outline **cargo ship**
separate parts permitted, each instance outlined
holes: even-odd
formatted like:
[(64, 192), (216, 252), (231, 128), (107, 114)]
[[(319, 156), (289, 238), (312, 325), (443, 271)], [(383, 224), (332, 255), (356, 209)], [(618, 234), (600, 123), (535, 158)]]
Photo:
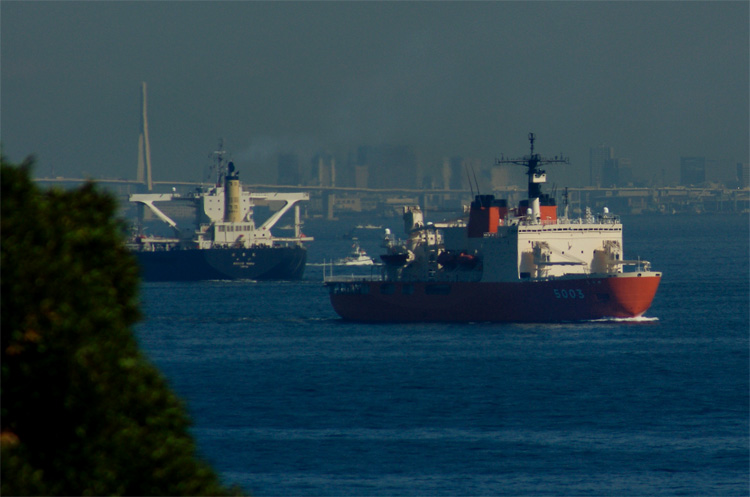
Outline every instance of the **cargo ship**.
[(344, 320), (367, 322), (561, 322), (640, 317), (650, 308), (660, 282), (661, 273), (652, 271), (648, 261), (624, 259), (621, 221), (605, 209), (595, 216), (588, 208), (582, 218), (569, 218), (567, 205), (559, 218), (555, 198), (542, 193), (541, 185), (547, 181), (543, 165), (569, 162), (565, 157), (545, 158), (534, 152), (535, 135), (530, 133), (531, 154), (517, 159), (498, 159), (497, 165), (514, 164), (524, 166), (528, 177), (528, 197), (515, 206), (493, 196), (477, 194), (469, 207), (468, 222), (426, 223), (420, 206), (404, 206), (403, 213), (406, 241), (397, 241), (388, 229), (383, 240), (382, 273), (366, 277), (327, 277), (325, 281), (333, 308)]
[[(187, 281), (210, 280), (297, 280), (302, 278), (306, 266), (307, 250), (304, 244), (314, 239), (301, 234), (299, 202), (310, 200), (308, 193), (264, 193), (244, 191), (239, 179), (239, 173), (232, 162), (225, 159), (225, 151), (215, 151), (217, 180), (214, 185), (183, 195), (177, 193), (163, 194), (131, 194), (128, 200), (139, 205), (139, 221), (129, 245), (140, 266), (142, 279), (146, 281)], [(169, 226), (174, 234), (170, 237), (146, 236), (143, 229), (143, 213), (149, 211)], [(195, 219), (191, 226), (182, 228), (164, 212), (165, 203), (195, 210)], [(275, 237), (271, 230), (281, 217), (294, 208), (294, 237)], [(279, 208), (259, 226), (253, 221), (254, 206), (264, 204)]]

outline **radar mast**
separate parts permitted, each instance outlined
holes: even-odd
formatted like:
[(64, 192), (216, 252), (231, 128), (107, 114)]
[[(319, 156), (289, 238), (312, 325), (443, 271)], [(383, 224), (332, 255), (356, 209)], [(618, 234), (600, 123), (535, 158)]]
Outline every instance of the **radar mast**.
[(504, 158), (496, 159), (495, 165), (513, 164), (523, 166), (527, 168), (526, 174), (528, 175), (528, 199), (542, 198), (541, 185), (546, 182), (546, 172), (540, 167), (549, 164), (569, 164), (569, 158), (561, 155), (553, 158), (546, 158), (534, 153), (534, 142), (536, 138), (534, 133), (530, 132), (528, 136), (530, 143), (530, 154), (519, 158)]

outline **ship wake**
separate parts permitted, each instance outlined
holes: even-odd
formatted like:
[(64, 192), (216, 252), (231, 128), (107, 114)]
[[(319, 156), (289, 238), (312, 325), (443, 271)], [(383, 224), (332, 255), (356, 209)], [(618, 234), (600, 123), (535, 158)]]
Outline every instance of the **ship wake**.
[(622, 318), (618, 318), (614, 317), (606, 318), (594, 319), (586, 322), (599, 323), (605, 322), (618, 323), (654, 323), (659, 321), (659, 317), (653, 317), (639, 316), (641, 317)]

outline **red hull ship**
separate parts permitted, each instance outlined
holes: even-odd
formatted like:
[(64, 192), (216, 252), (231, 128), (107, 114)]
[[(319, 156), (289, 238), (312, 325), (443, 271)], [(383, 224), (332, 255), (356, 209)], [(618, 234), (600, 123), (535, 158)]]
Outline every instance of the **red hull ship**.
[(499, 160), (497, 164), (518, 164), (526, 167), (529, 178), (529, 197), (514, 208), (490, 195), (477, 195), (471, 205), (468, 223), (425, 224), (419, 206), (404, 207), (404, 219), (408, 240), (399, 244), (386, 232), (382, 275), (364, 278), (326, 278), (333, 309), (345, 320), (368, 322), (553, 322), (640, 317), (649, 309), (659, 284), (661, 273), (651, 271), (649, 262), (623, 259), (622, 226), (618, 218), (606, 212), (594, 217), (589, 211), (582, 219), (558, 218), (555, 199), (541, 193), (541, 184), (547, 180), (542, 164), (568, 162), (564, 158), (545, 159), (534, 153), (534, 135), (530, 134), (531, 154), (520, 159)]

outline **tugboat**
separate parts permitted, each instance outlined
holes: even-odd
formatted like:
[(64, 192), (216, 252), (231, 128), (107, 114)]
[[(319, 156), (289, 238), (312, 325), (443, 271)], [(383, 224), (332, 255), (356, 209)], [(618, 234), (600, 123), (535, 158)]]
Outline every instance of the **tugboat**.
[[(232, 162), (225, 159), (225, 152), (220, 147), (216, 154), (217, 183), (209, 189), (199, 189), (189, 194), (131, 194), (128, 200), (141, 206), (137, 231), (129, 244), (141, 268), (142, 278), (147, 281), (247, 280), (297, 280), (302, 278), (306, 264), (307, 250), (302, 243), (313, 241), (313, 237), (305, 237), (301, 232), (299, 202), (309, 200), (308, 193), (252, 193), (243, 190), (239, 180), (239, 174)], [(190, 205), (196, 212), (194, 226), (183, 229), (154, 204), (158, 202), (171, 202)], [(143, 208), (147, 208), (174, 230), (174, 236), (167, 238), (143, 235)], [(283, 215), (293, 208), (295, 214), (294, 237), (274, 237), (270, 230)], [(253, 209), (256, 204), (272, 202), (283, 206), (258, 227), (253, 220)]]
[(525, 166), (528, 177), (528, 198), (513, 207), (491, 195), (476, 195), (470, 206), (468, 223), (426, 224), (419, 206), (405, 206), (403, 212), (407, 241), (398, 244), (386, 229), (382, 273), (373, 277), (326, 278), (333, 310), (345, 320), (367, 322), (557, 322), (640, 317), (649, 309), (660, 282), (661, 273), (651, 271), (648, 261), (624, 259), (621, 221), (605, 210), (595, 217), (588, 209), (585, 218), (570, 219), (567, 210), (558, 218), (555, 199), (541, 192), (541, 185), (546, 182), (545, 164), (569, 163), (564, 157), (544, 158), (534, 152), (535, 134), (529, 133), (530, 154), (521, 158), (496, 160), (497, 164), (513, 164)]

